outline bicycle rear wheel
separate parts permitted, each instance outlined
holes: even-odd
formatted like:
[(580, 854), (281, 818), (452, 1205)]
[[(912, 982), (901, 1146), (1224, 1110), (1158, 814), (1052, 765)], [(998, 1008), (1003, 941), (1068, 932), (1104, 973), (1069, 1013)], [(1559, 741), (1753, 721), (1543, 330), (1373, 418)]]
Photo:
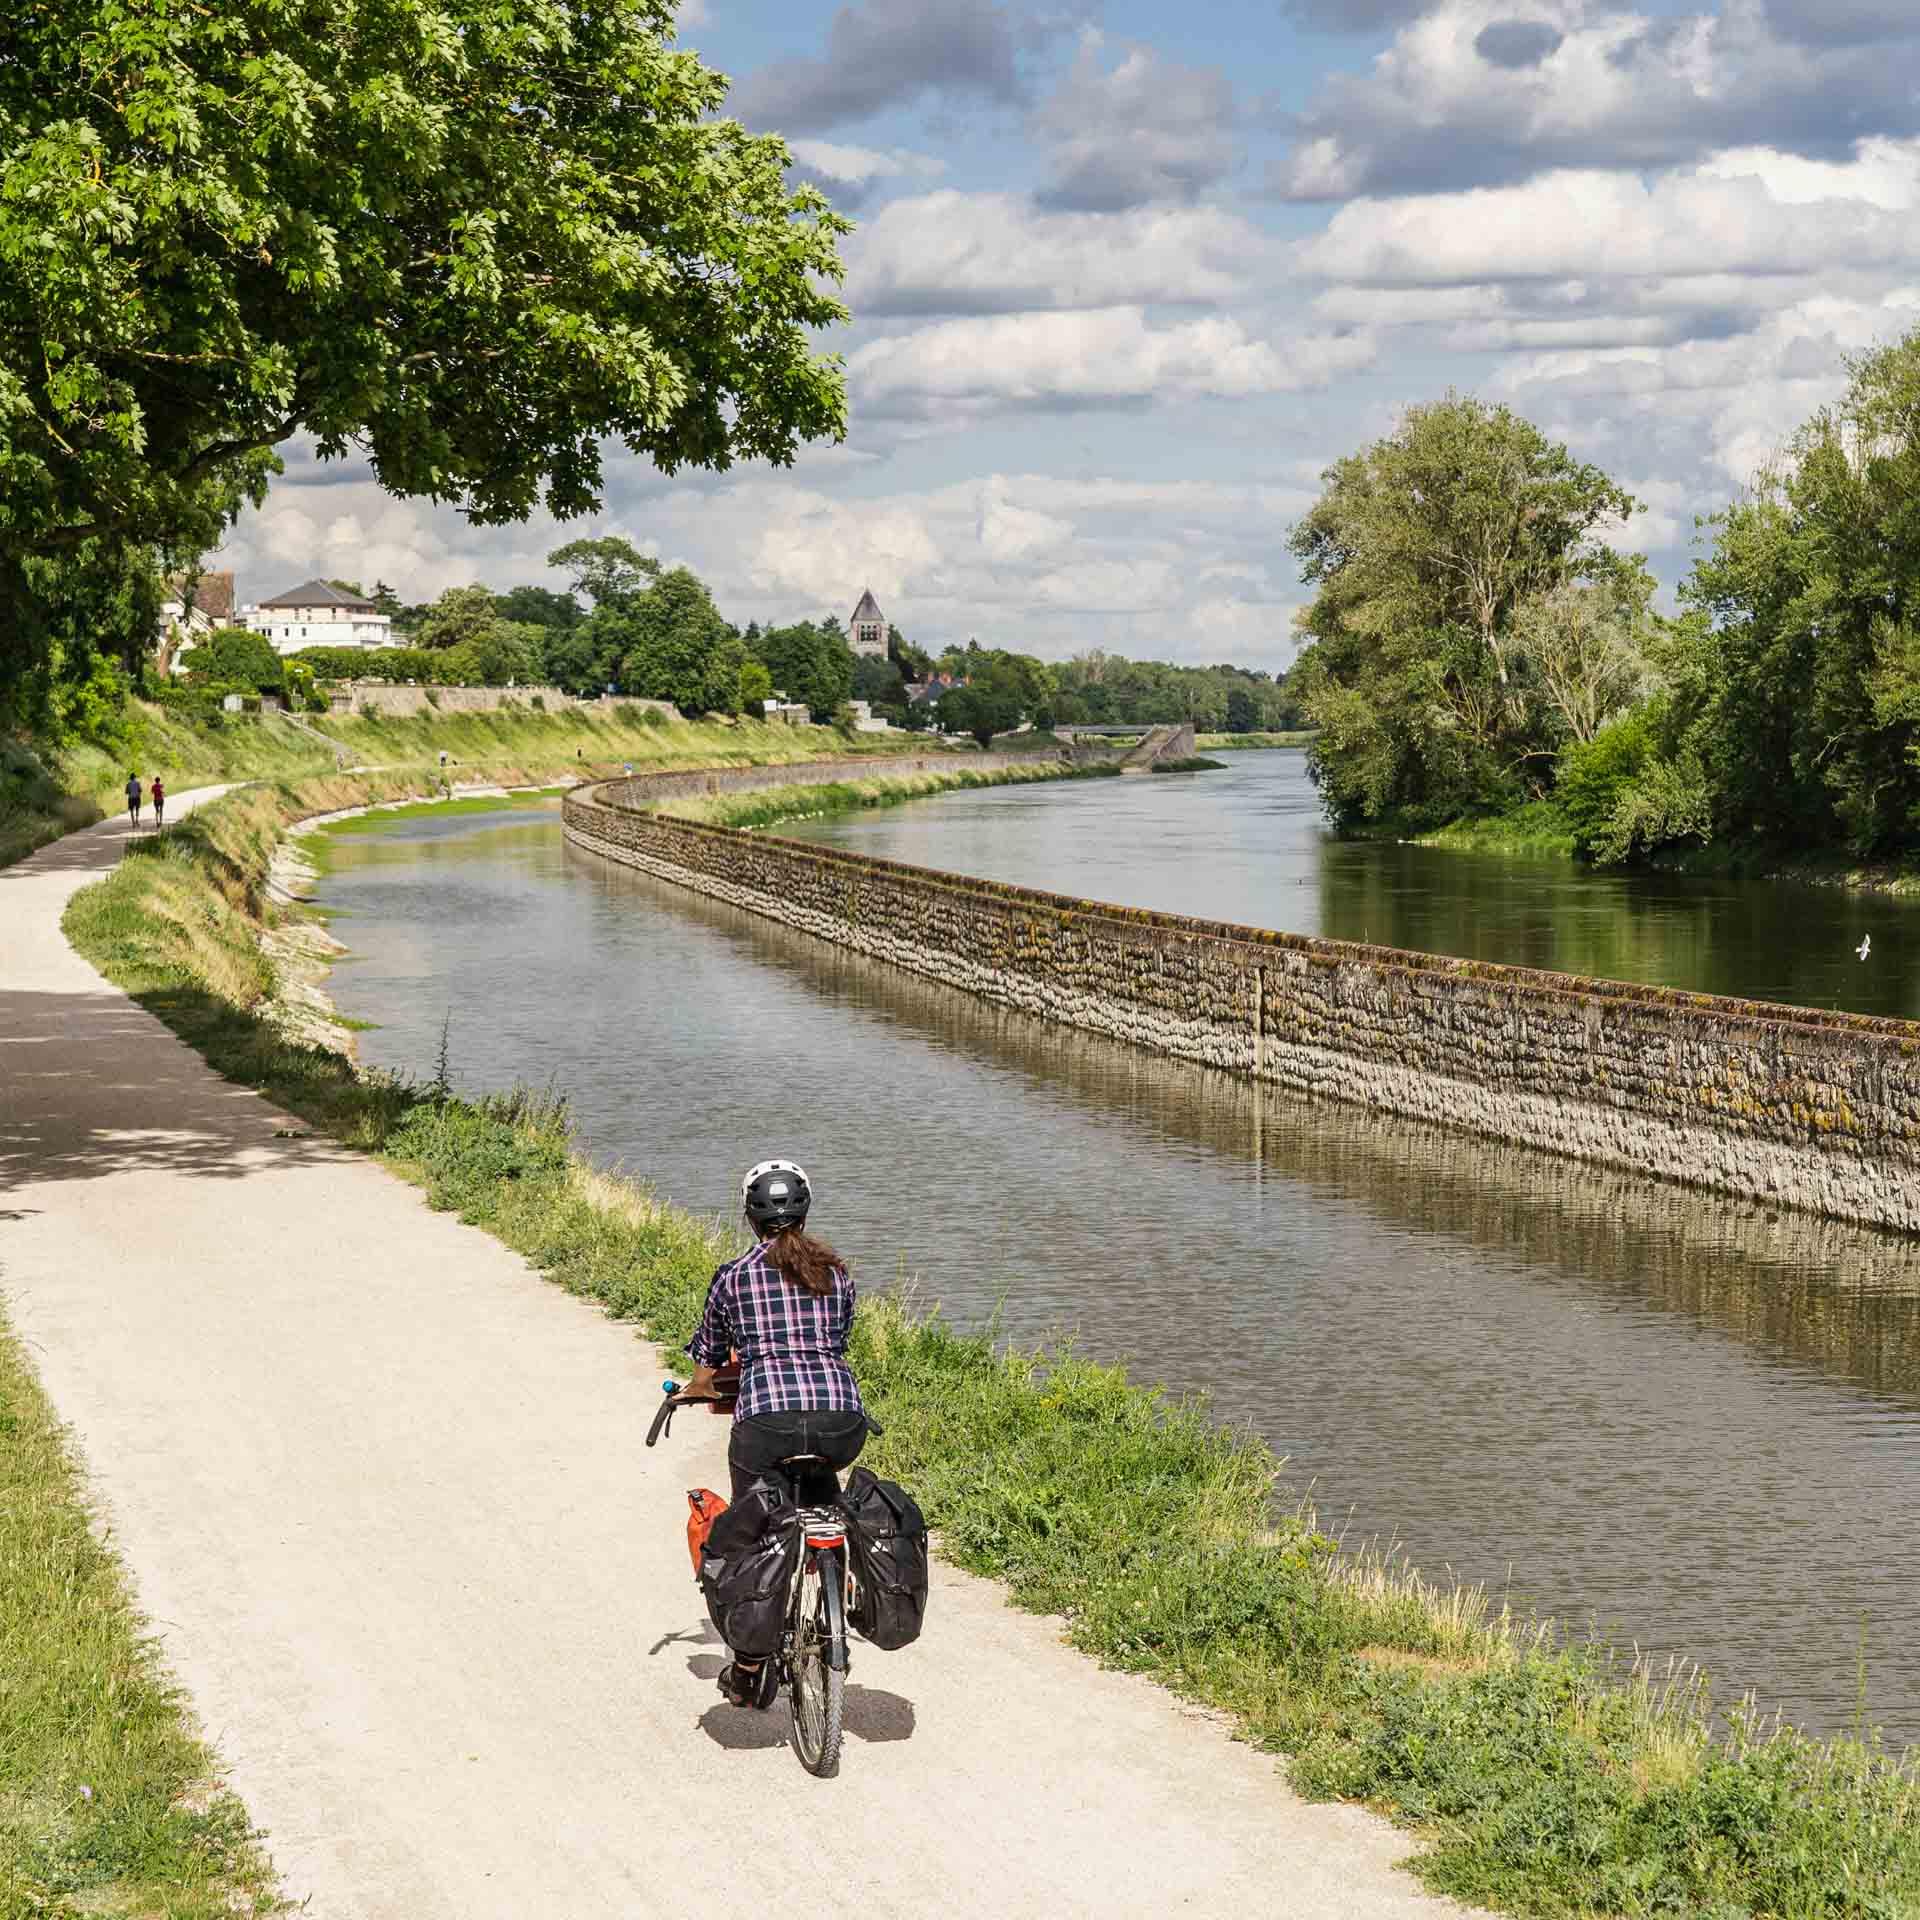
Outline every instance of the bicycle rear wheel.
[(823, 1552), (817, 1559), (810, 1553), (801, 1575), (790, 1669), (790, 1697), (795, 1751), (805, 1770), (821, 1779), (837, 1775), (842, 1749), (845, 1675), (830, 1664), (828, 1657), (831, 1629), (823, 1577), (840, 1578), (837, 1555)]

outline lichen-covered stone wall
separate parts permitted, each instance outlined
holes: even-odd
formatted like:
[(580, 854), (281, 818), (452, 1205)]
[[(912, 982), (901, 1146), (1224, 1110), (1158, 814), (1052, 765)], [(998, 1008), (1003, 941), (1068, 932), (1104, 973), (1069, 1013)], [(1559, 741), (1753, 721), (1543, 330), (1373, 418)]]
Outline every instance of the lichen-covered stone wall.
[[(920, 869), (769, 836), (667, 819), (647, 811), (689, 776), (653, 776), (579, 790), (565, 802), (566, 834), (574, 844), (989, 1000), (1291, 1089), (1436, 1121), (1492, 1137), (1859, 1222), (1920, 1232), (1920, 1024), (1702, 996), (1321, 940), (1108, 905)], [(744, 770), (743, 785), (772, 784), (767, 770)], [(774, 769), (783, 785), (807, 770)]]

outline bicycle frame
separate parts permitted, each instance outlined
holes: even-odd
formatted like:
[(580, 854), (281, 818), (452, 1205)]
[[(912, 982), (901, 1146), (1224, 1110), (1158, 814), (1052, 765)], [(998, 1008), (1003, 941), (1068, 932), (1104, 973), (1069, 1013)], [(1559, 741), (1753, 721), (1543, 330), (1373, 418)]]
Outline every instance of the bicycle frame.
[(848, 1560), (844, 1516), (831, 1508), (809, 1507), (799, 1513), (804, 1548), (790, 1590), (787, 1627), (783, 1651), (789, 1667), (804, 1624), (803, 1617), (808, 1573), (816, 1574), (827, 1619), (826, 1657), (829, 1668), (844, 1675), (850, 1667), (847, 1625)]

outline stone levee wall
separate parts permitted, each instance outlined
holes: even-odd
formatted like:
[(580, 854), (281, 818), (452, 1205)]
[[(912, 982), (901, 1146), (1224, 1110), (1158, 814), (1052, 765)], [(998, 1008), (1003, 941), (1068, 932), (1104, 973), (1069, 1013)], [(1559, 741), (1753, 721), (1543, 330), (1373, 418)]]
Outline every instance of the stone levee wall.
[[(511, 708), (531, 708), (536, 701), (547, 711), (556, 712), (599, 703), (579, 700), (557, 687), (533, 685), (512, 688), (428, 685), (408, 682), (354, 681), (337, 683), (331, 690), (332, 711), (401, 719), (431, 713), (443, 714), (493, 712)], [(677, 717), (677, 709), (669, 702), (635, 698), (622, 703), (637, 709), (657, 711), (670, 718)]]
[(664, 818), (645, 809), (701, 780), (760, 787), (829, 777), (821, 767), (644, 777), (579, 790), (565, 802), (566, 834), (573, 844), (995, 1002), (1316, 1096), (1337, 1098), (1665, 1178), (1874, 1225), (1920, 1232), (1920, 1024), (1779, 1007), (1309, 938), (1120, 907), (944, 874), (768, 836)]
[[(616, 805), (650, 807), (672, 800), (777, 788), (894, 777), (930, 772), (990, 773), (1017, 767), (1070, 764), (1067, 756), (1057, 753), (1024, 753), (947, 750), (916, 754), (882, 754), (791, 763), (787, 765), (700, 769), (645, 775), (605, 784), (592, 791), (623, 796)], [(1072, 758), (1074, 766), (1113, 762), (1116, 755), (1110, 750)]]

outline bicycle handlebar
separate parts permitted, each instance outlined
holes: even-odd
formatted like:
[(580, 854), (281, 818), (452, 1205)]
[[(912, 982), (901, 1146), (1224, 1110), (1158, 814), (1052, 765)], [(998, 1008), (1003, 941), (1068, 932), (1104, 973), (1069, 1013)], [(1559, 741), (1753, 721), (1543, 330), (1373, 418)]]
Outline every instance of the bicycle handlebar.
[[(677, 1409), (686, 1405), (707, 1403), (704, 1396), (699, 1400), (688, 1398), (679, 1383), (670, 1379), (663, 1382), (664, 1399), (651, 1424), (645, 1443), (649, 1449), (655, 1445), (663, 1432), (670, 1433), (672, 1416)], [(884, 1428), (868, 1413), (865, 1417), (869, 1432), (876, 1438), (883, 1437)]]
[(692, 1403), (683, 1398), (677, 1382), (667, 1381), (664, 1385), (665, 1397), (651, 1424), (645, 1443), (651, 1449), (664, 1431), (670, 1432), (672, 1415), (679, 1407)]

